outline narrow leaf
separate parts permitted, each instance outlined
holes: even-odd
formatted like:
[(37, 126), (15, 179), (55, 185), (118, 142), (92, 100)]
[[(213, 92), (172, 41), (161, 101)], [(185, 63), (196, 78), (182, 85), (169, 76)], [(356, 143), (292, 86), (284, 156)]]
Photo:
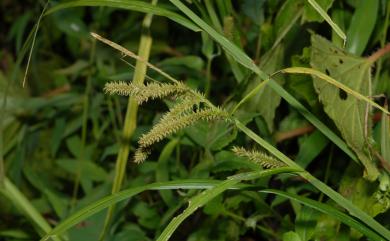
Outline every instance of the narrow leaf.
[(352, 89), (340, 82), (336, 80), (322, 72), (311, 68), (299, 67), (294, 67), (290, 68), (286, 68), (280, 71), (283, 73), (300, 74), (308, 74), (313, 75), (323, 80), (324, 80), (338, 88), (343, 90), (358, 99), (364, 101), (378, 109), (387, 114), (390, 114), (390, 112), (385, 109), (367, 97)]
[(63, 9), (77, 7), (84, 7), (91, 6), (89, 7), (102, 6), (109, 7), (118, 8), (135, 11), (157, 15), (166, 17), (177, 23), (181, 24), (181, 25), (194, 31), (200, 31), (200, 29), (195, 25), (182, 16), (163, 7), (159, 6), (155, 6), (149, 3), (140, 1), (116, 0), (75, 0), (73, 1), (68, 1), (57, 5), (48, 10), (45, 15), (48, 15)]
[(345, 34), (338, 25), (334, 22), (323, 8), (314, 0), (308, 0), (308, 1), (311, 5), (325, 20), (340, 37), (341, 38), (343, 39), (345, 45), (347, 38)]
[[(136, 195), (141, 192), (148, 190), (160, 190), (183, 189), (208, 189), (212, 188), (221, 183), (221, 181), (213, 180), (178, 180), (180, 181), (175, 181), (156, 183), (146, 185), (138, 187), (132, 188), (110, 195), (95, 202), (74, 213), (70, 216), (64, 220), (52, 230), (45, 235), (41, 240), (41, 241), (56, 237), (89, 217), (105, 209), (112, 205)], [(231, 189), (241, 189), (249, 186), (247, 185), (233, 185), (228, 188)]]
[[(317, 201), (307, 198), (298, 195), (277, 190), (271, 189), (267, 189), (259, 191), (265, 193), (270, 193), (285, 197), (291, 200), (295, 201), (319, 211), (330, 216), (351, 227), (359, 231), (367, 237), (373, 240), (383, 241), (385, 238), (381, 236), (362, 223), (342, 212), (329, 205), (321, 203)], [(381, 235), (385, 235), (384, 233)]]
[[(283, 98), (293, 107), (297, 109), (302, 115), (322, 132), (326, 136), (331, 140), (341, 149), (350, 156), (353, 160), (357, 160), (355, 155), (348, 147), (344, 141), (333, 132), (315, 116), (308, 110), (297, 100), (281, 86), (256, 66), (252, 60), (239, 48), (211, 27), (182, 3), (178, 0), (169, 0), (182, 11), (192, 20), (197, 24), (225, 49), (225, 51), (231, 55), (236, 61), (254, 72), (262, 79), (265, 81), (269, 80), (268, 85), (277, 93)], [(248, 94), (252, 95), (252, 92)]]

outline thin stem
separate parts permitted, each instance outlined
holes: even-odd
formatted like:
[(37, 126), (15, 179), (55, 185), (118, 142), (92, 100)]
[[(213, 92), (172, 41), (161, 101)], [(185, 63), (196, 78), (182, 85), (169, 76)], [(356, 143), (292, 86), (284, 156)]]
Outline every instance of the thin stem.
[(208, 97), (210, 93), (211, 83), (211, 67), (212, 59), (214, 58), (208, 58), (207, 62), (206, 73), (206, 79), (205, 94), (206, 98)]
[(294, 129), (289, 131), (281, 132), (277, 132), (275, 135), (275, 141), (278, 143), (283, 141), (289, 139), (306, 134), (314, 131), (315, 129), (316, 128), (312, 125), (308, 125), (306, 126)]
[[(130, 150), (130, 140), (136, 128), (138, 105), (137, 101), (133, 97), (129, 96), (124, 126), (122, 134), (122, 139), (116, 162), (114, 182), (112, 188), (112, 194), (116, 193), (120, 191), (122, 186), (123, 180), (125, 176), (126, 166)], [(146, 75), (148, 63), (152, 42), (152, 40), (149, 29), (153, 18), (153, 14), (146, 14), (142, 24), (142, 33), (140, 41), (139, 57), (121, 46), (115, 43), (101, 37), (95, 34), (91, 35), (99, 40), (107, 44), (136, 59), (137, 60), (133, 78), (133, 82), (137, 84), (143, 84)], [(101, 232), (99, 240), (103, 240), (108, 232), (111, 224), (113, 214), (115, 210), (115, 204), (109, 207), (102, 232)], [(157, 4), (158, 0), (152, 0), (153, 5)]]
[(373, 63), (375, 62), (386, 54), (390, 52), (390, 43), (387, 44), (382, 48), (377, 51), (368, 58), (368, 62), (372, 64)]
[(255, 63), (259, 63), (261, 61), (259, 61), (261, 49), (262, 36), (261, 33), (261, 27), (259, 26), (258, 30), (259, 32), (256, 45), (255, 59), (254, 61)]
[[(330, 170), (333, 158), (333, 154), (334, 146), (332, 145), (331, 144), (329, 156), (327, 162), (325, 173), (324, 179), (324, 183), (327, 184), (329, 178), (330, 172), (332, 170)], [(321, 192), (319, 199), (319, 202), (322, 202), (324, 195), (325, 194)]]
[(29, 68), (32, 55), (35, 44), (36, 37), (38, 32), (40, 23), (48, 6), (49, 2), (49, 0), (48, 0), (45, 5), (44, 8), (41, 13), (38, 19), (35, 30), (33, 37), (31, 46), (28, 58), (25, 72), (23, 80), (22, 86), (25, 87), (26, 82)]
[(260, 91), (270, 80), (269, 77), (267, 80), (263, 81), (260, 83), (251, 91), (243, 98), (242, 97), (241, 101), (237, 104), (236, 105), (231, 112), (231, 116), (232, 115), (237, 111), (240, 106), (246, 102), (252, 97)]
[[(385, 18), (385, 22), (383, 28), (382, 37), (380, 43), (381, 43), (381, 47), (382, 49), (385, 45), (387, 37), (387, 33), (389, 25), (390, 11), (390, 0), (387, 5), (387, 9)], [(383, 59), (379, 59), (376, 70), (375, 78), (375, 82), (377, 85), (379, 78), (383, 63)]]

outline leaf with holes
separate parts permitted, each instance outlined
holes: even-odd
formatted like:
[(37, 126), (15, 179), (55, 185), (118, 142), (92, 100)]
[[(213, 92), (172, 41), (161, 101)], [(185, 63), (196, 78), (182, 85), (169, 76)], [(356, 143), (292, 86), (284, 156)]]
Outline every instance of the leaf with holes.
[[(334, 122), (345, 140), (350, 147), (357, 155), (359, 159), (365, 168), (365, 177), (370, 180), (375, 180), (379, 174), (375, 164), (370, 156), (367, 144), (367, 136), (365, 133), (365, 127), (370, 130), (370, 122), (365, 120), (370, 120), (370, 118), (365, 118), (367, 107), (366, 103), (319, 78), (313, 76), (314, 87), (319, 95), (319, 99), (323, 103), (325, 111)], [(330, 76), (343, 84), (365, 96), (371, 95), (370, 90), (371, 75), (370, 77), (371, 68), (370, 64), (366, 59), (353, 56), (336, 47), (332, 43), (317, 35), (313, 35), (311, 39), (312, 44), (311, 63), (312, 67)]]

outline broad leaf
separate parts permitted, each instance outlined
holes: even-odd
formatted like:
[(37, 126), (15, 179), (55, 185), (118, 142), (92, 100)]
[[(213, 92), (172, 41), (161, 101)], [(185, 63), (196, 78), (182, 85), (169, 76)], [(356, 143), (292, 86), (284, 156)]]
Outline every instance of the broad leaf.
[[(374, 162), (369, 155), (365, 133), (365, 128), (370, 129), (370, 123), (366, 121), (365, 114), (368, 106), (363, 102), (321, 79), (313, 76), (315, 89), (319, 95), (319, 99), (323, 103), (325, 111), (334, 122), (347, 143), (356, 154), (365, 168), (365, 177), (370, 180), (375, 180), (379, 174)], [(367, 60), (365, 59), (349, 55), (325, 39), (317, 35), (312, 35), (312, 42), (311, 64), (313, 68), (325, 73), (355, 91), (365, 96), (370, 96), (370, 77), (371, 67)]]

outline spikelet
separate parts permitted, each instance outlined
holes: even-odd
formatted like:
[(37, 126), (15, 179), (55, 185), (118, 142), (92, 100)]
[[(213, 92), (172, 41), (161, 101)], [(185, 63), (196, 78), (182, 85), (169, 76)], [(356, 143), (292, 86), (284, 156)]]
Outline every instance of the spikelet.
[(160, 120), (160, 122), (168, 122), (179, 117), (190, 113), (199, 109), (200, 103), (204, 101), (196, 96), (190, 95), (185, 95), (181, 96), (177, 103), (170, 108), (168, 112), (164, 114)]
[(104, 89), (105, 92), (111, 94), (115, 94), (134, 97), (139, 104), (142, 104), (150, 99), (154, 99), (161, 98), (172, 95), (179, 95), (184, 93), (189, 90), (187, 86), (180, 82), (175, 84), (155, 83), (149, 83), (146, 85), (140, 84), (128, 83), (121, 81), (117, 81), (119, 82), (114, 82), (106, 83)]
[(187, 114), (175, 116), (176, 115), (170, 115), (163, 118), (146, 134), (141, 137), (138, 142), (141, 148), (145, 148), (150, 146), (173, 134), (186, 127), (195, 123), (200, 120), (204, 120), (208, 121), (227, 118), (227, 113), (221, 109), (215, 108), (206, 108), (196, 112), (192, 111)]
[(154, 99), (175, 96), (176, 104), (172, 106), (168, 112), (161, 118), (157, 124), (153, 126), (151, 130), (140, 138), (138, 142), (139, 146), (134, 155), (134, 162), (139, 163), (145, 161), (150, 153), (150, 146), (179, 131), (202, 120), (209, 121), (220, 119), (229, 120), (229, 114), (221, 108), (213, 106), (202, 94), (189, 88), (184, 84), (175, 80), (173, 84), (159, 83), (138, 84), (122, 82), (115, 82), (107, 83), (104, 88), (105, 93), (116, 94), (134, 97), (136, 101), (140, 104), (149, 100), (150, 99)]
[(135, 153), (134, 156), (134, 162), (139, 163), (141, 163), (146, 160), (148, 156), (150, 153), (150, 151), (142, 148), (138, 148)]
[(232, 150), (237, 156), (244, 157), (248, 158), (251, 161), (255, 163), (260, 165), (265, 168), (274, 168), (286, 166), (284, 163), (280, 161), (273, 157), (261, 152), (253, 150), (250, 151), (245, 149), (245, 148), (233, 146)]

